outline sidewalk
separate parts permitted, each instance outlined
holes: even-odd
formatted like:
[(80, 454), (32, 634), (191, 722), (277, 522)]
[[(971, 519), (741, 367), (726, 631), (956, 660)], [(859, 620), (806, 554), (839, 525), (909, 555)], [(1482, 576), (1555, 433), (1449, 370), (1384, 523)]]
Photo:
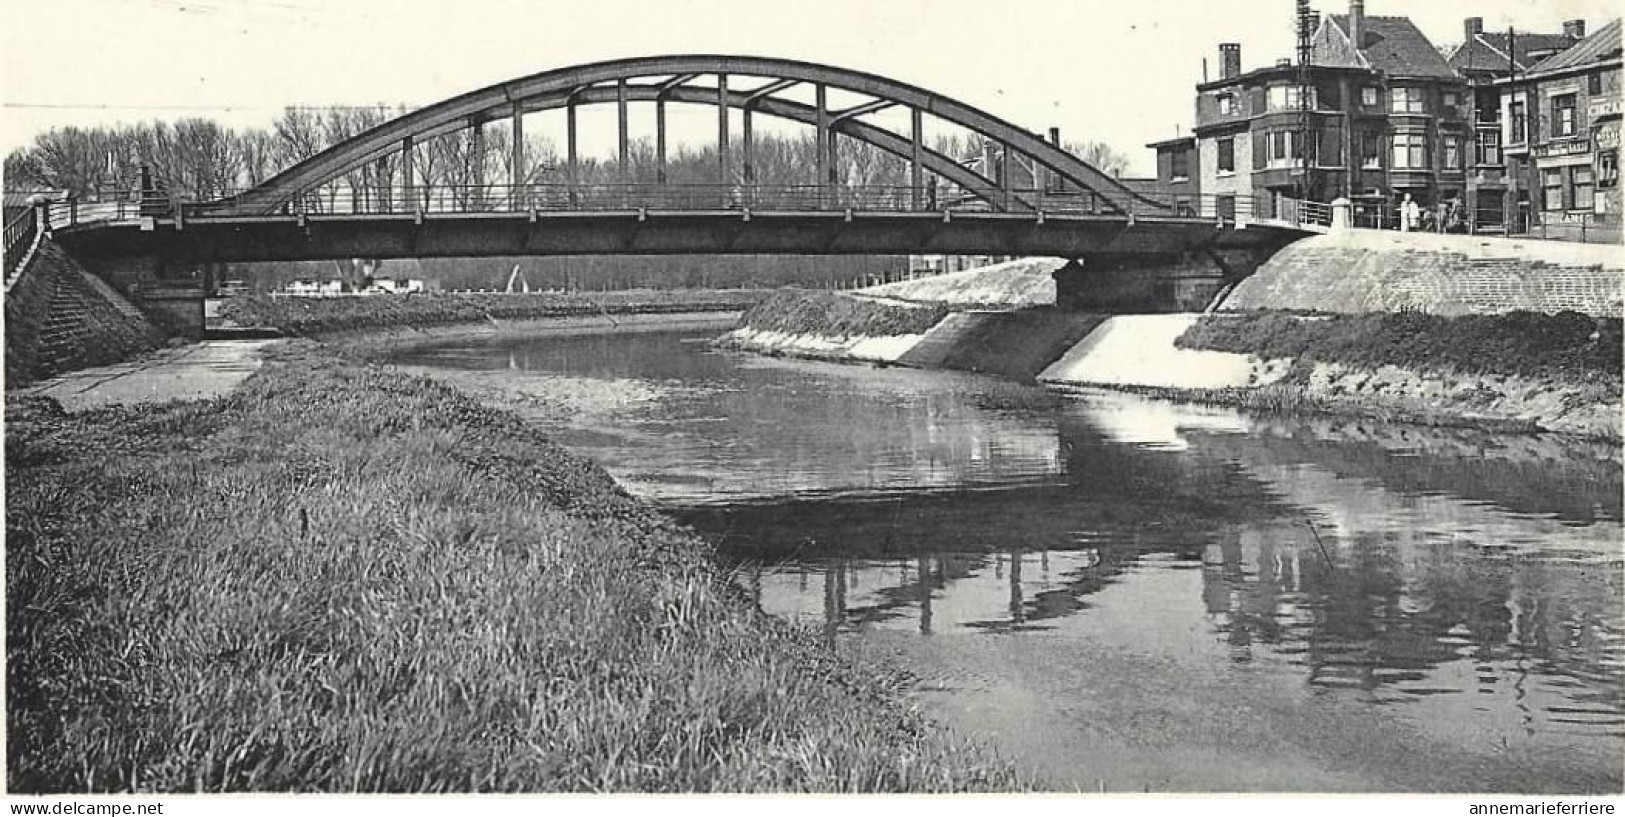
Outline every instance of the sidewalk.
[(177, 399), (204, 399), (223, 395), (239, 384), (261, 365), (259, 350), (276, 340), (214, 340), (159, 351), (139, 360), (70, 372), (17, 390), (19, 394), (48, 396), (57, 400), (69, 412), (119, 403), (159, 402)]

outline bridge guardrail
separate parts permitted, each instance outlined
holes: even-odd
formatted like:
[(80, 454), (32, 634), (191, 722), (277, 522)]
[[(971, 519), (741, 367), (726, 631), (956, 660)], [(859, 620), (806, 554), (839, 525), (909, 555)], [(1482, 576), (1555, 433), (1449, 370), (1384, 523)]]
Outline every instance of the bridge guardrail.
[[(1089, 191), (1020, 188), (972, 193), (953, 186), (674, 184), (645, 183), (547, 184), (426, 185), (359, 190), (326, 189), (289, 194), (281, 215), (427, 215), (497, 213), (717, 211), (915, 213), (1009, 213), (1031, 215), (1094, 215), (1139, 218), (1201, 218), (1221, 227), (1242, 227), (1253, 223), (1324, 232), (1331, 224), (1330, 205), (1278, 196), (1262, 197), (1208, 193), (1194, 197), (1149, 192), (1126, 213), (1114, 212), (1105, 201)], [(49, 228), (149, 217), (181, 219), (232, 214), (230, 198), (200, 202), (178, 201), (151, 192), (126, 194), (95, 201), (69, 199), (49, 205)]]

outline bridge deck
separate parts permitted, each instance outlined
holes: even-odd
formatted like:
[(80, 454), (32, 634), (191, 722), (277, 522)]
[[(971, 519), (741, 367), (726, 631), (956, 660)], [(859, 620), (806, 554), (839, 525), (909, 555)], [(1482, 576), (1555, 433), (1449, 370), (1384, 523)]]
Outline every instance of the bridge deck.
[(1135, 218), (1111, 215), (969, 212), (757, 211), (745, 210), (594, 211), (356, 214), (110, 218), (58, 228), (62, 240), (99, 255), (152, 255), (192, 262), (286, 261), (360, 257), (378, 258), (601, 254), (790, 254), (813, 255), (892, 254), (1040, 255), (1076, 258), (1088, 255), (1173, 255), (1211, 246), (1256, 246), (1284, 241), (1306, 233), (1276, 225), (1223, 224), (1205, 218), (1164, 216)]

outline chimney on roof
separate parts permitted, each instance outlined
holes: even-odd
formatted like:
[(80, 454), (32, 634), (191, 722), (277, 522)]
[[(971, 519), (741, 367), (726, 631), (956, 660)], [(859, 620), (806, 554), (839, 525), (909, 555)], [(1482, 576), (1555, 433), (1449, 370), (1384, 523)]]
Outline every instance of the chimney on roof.
[(1233, 78), (1241, 74), (1241, 47), (1239, 43), (1221, 43), (1219, 47), (1220, 61), (1220, 73), (1219, 77), (1221, 80)]
[(1564, 22), (1563, 27), (1564, 34), (1569, 37), (1575, 39), (1583, 39), (1586, 35), (1586, 24), (1584, 19), (1577, 19)]
[(1483, 17), (1469, 17), (1464, 19), (1464, 26), (1465, 40), (1470, 43), (1478, 37), (1483, 31)]
[(1365, 25), (1364, 0), (1350, 0), (1348, 17), (1349, 25), (1349, 37), (1355, 49), (1364, 49), (1363, 37)]
[(1061, 142), (1060, 131), (1059, 127), (1051, 126), (1048, 130), (1050, 144), (1056, 147), (1061, 147)]

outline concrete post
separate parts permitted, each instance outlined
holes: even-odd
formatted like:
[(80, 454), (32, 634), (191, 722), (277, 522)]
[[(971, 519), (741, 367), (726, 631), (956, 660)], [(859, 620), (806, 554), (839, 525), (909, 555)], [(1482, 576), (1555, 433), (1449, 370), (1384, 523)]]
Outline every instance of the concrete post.
[(1342, 231), (1350, 228), (1352, 223), (1351, 216), (1352, 203), (1348, 198), (1340, 197), (1331, 202), (1332, 213), (1331, 224), (1331, 231)]

